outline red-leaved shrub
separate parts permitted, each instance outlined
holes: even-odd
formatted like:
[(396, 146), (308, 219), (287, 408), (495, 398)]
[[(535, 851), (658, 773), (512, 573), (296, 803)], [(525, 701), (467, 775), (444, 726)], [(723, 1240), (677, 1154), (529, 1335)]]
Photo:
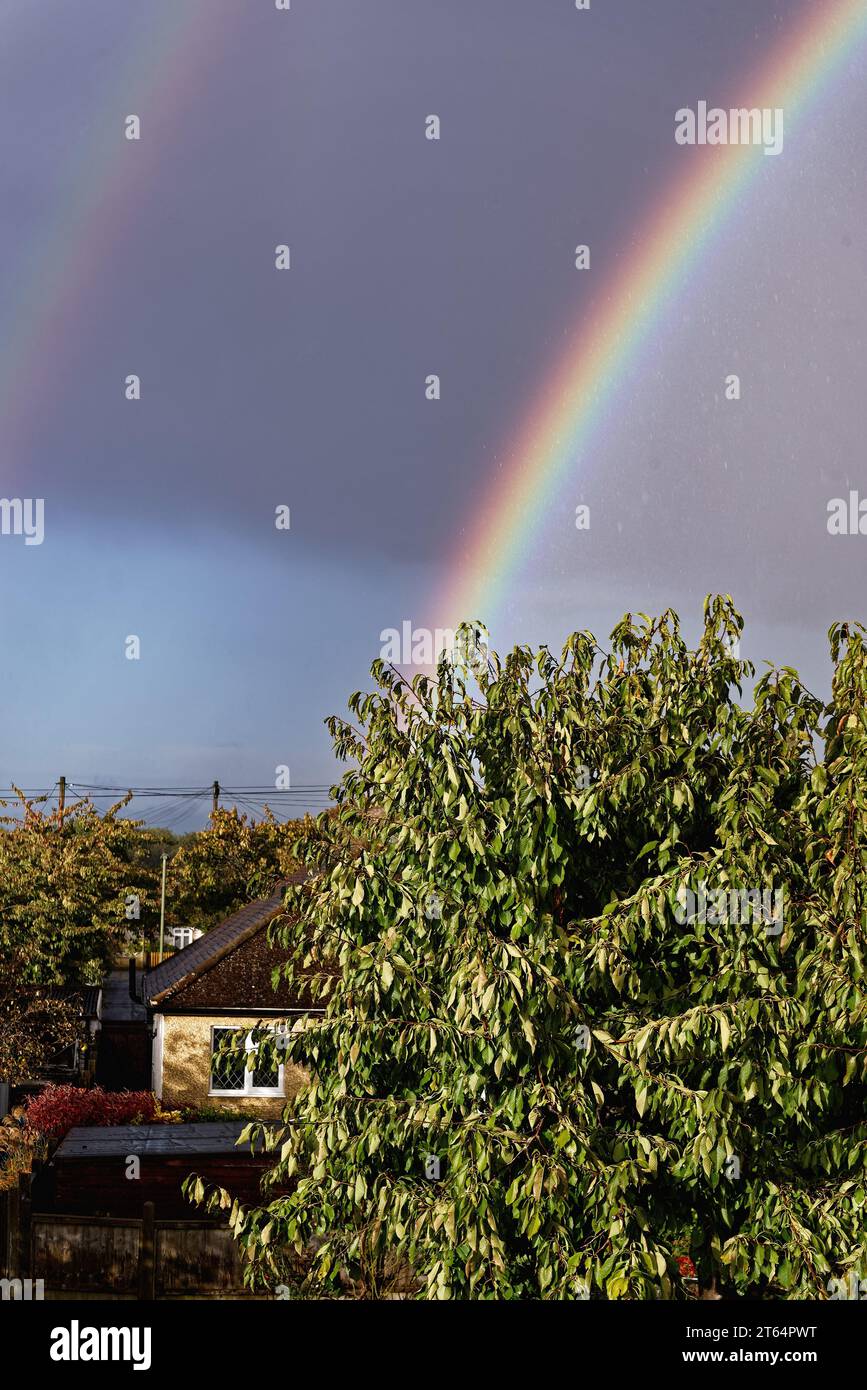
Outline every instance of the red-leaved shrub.
[(66, 1085), (47, 1086), (40, 1094), (31, 1097), (26, 1104), (26, 1125), (40, 1134), (52, 1138), (61, 1138), (72, 1128), (78, 1126), (107, 1126), (151, 1122), (156, 1118), (158, 1106), (152, 1091), (138, 1091), (106, 1092), (100, 1086), (87, 1089)]

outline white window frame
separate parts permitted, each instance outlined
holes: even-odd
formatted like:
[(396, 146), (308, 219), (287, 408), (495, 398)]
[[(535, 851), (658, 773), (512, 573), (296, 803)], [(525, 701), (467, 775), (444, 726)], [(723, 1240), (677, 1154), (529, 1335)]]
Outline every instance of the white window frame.
[[(254, 1069), (245, 1067), (243, 1088), (226, 1090), (213, 1088), (213, 1060), (216, 1049), (216, 1035), (218, 1031), (238, 1032), (243, 1025), (213, 1024), (210, 1030), (209, 1081), (208, 1096), (229, 1098), (233, 1097), (238, 1098), (254, 1097), (261, 1098), (284, 1098), (284, 1064), (278, 1061), (278, 1071), (276, 1087), (257, 1087), (253, 1085)], [(270, 1031), (274, 1031), (273, 1025)]]
[[(192, 927), (172, 928), (172, 938), (173, 944), (177, 950), (183, 949), (192, 944), (194, 939)], [(183, 937), (189, 938), (182, 941)]]

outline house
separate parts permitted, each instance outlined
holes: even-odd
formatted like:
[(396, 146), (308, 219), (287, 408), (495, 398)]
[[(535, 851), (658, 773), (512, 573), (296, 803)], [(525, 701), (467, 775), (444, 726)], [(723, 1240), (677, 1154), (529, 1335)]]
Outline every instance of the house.
[[(221, 1052), (229, 1036), (244, 1026), (253, 1027), (259, 1020), (276, 1029), (303, 1026), (303, 1019), (325, 1012), (303, 992), (281, 980), (276, 992), (272, 984), (272, 971), (288, 954), (268, 944), (267, 928), (284, 910), (283, 886), (270, 897), (249, 904), (146, 973), (143, 980), (141, 1000), (146, 1010), (151, 1040), (151, 1087), (166, 1108), (189, 1107), (219, 1109), (270, 1118), (279, 1117), (286, 1097), (303, 1084), (304, 1072), (287, 1062), (263, 1058), (245, 1066), (244, 1059)], [(305, 876), (302, 872), (287, 881), (302, 882)]]
[(200, 929), (189, 926), (171, 928), (168, 934), (171, 945), (175, 950), (182, 949), (201, 937), (203, 933)]

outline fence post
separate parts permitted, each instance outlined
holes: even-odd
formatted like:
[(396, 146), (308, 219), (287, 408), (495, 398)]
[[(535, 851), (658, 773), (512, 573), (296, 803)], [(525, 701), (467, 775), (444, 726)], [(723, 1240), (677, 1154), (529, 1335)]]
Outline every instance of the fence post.
[(6, 1261), (5, 1276), (12, 1278), (17, 1277), (18, 1247), (19, 1240), (21, 1196), (20, 1187), (16, 1185), (8, 1190), (5, 1194), (8, 1200), (7, 1217), (7, 1232), (5, 1256)]
[(154, 1301), (156, 1294), (155, 1241), (155, 1207), (154, 1202), (148, 1201), (143, 1204), (143, 1210), (139, 1257), (139, 1301)]
[(0, 1278), (13, 1277), (12, 1263), (14, 1256), (14, 1241), (15, 1218), (12, 1210), (17, 1203), (17, 1190), (13, 1189), (0, 1191)]
[(31, 1174), (22, 1172), (19, 1176), (18, 1230), (18, 1244), (16, 1276), (23, 1279), (31, 1277), (32, 1269), (32, 1229)]

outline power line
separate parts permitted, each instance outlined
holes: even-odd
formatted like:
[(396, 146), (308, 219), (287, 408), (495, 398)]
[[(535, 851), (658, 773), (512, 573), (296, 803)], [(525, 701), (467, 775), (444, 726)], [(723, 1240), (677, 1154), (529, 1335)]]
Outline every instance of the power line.
[(57, 782), (52, 787), (34, 788), (18, 788), (0, 789), (0, 798), (10, 797), (15, 798), (19, 791), (28, 798), (49, 796), (59, 787)]
[[(88, 797), (104, 798), (111, 795), (125, 795), (130, 792), (134, 795), (142, 798), (181, 797), (193, 795), (210, 795), (212, 790), (199, 787), (111, 787), (72, 782), (67, 782), (68, 788)], [(272, 786), (240, 787), (229, 787), (220, 783), (220, 796), (251, 796), (257, 799), (276, 797), (299, 797), (310, 794), (328, 795), (334, 784), (299, 784), (290, 788), (279, 788)]]
[[(178, 831), (193, 818), (202, 819), (202, 802), (215, 795), (224, 809), (234, 808), (256, 821), (262, 821), (268, 811), (280, 824), (304, 815), (319, 813), (335, 805), (334, 784), (322, 782), (297, 784), (290, 787), (256, 784), (225, 786), (216, 782), (207, 787), (171, 784), (135, 786), (62, 779), (47, 787), (0, 790), (0, 801), (7, 801), (7, 817), (17, 822), (22, 812), (18, 791), (28, 800), (52, 801), (60, 786), (59, 800), (66, 798), (68, 814), (70, 803), (89, 801), (101, 815), (109, 808), (106, 804), (130, 800), (123, 809), (130, 818), (140, 821), (146, 829)], [(203, 819), (210, 819), (210, 809)]]
[(178, 807), (168, 816), (148, 828), (174, 830), (187, 820), (191, 812), (196, 808), (203, 797), (190, 797)]

